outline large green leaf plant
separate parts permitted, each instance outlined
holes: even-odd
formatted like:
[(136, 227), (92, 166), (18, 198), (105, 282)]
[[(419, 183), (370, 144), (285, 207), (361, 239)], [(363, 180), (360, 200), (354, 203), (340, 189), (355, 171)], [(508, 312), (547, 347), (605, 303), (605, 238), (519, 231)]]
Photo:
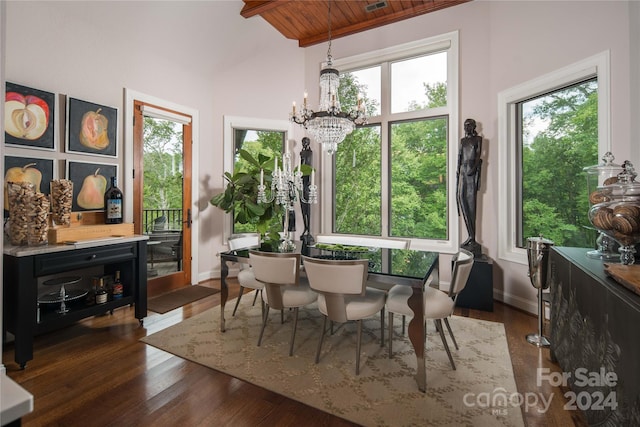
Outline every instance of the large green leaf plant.
[[(279, 232), (282, 231), (282, 219), (285, 209), (275, 201), (264, 203), (257, 203), (258, 188), (260, 181), (261, 170), (264, 174), (264, 184), (267, 188), (267, 194), (270, 195), (270, 191), (275, 161), (274, 158), (259, 154), (257, 159), (246, 150), (240, 149), (239, 154), (244, 161), (244, 167), (233, 174), (227, 172), (223, 175), (227, 183), (225, 190), (221, 193), (215, 195), (211, 198), (210, 203), (226, 212), (233, 214), (235, 223), (255, 225), (255, 230), (262, 235), (264, 241), (278, 242), (280, 238)], [(302, 171), (304, 175), (310, 174), (311, 168), (307, 165), (302, 165)]]

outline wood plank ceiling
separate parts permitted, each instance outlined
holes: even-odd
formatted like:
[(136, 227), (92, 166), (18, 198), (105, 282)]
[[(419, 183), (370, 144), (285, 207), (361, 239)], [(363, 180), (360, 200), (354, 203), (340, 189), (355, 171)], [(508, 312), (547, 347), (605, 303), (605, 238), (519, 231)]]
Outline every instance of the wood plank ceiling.
[[(356, 33), (467, 2), (472, 0), (333, 0), (331, 4), (331, 38), (333, 39)], [(241, 11), (241, 16), (248, 18), (259, 15), (286, 37), (290, 39), (298, 40), (301, 48), (328, 41), (328, 2), (321, 0), (243, 0), (245, 4)]]

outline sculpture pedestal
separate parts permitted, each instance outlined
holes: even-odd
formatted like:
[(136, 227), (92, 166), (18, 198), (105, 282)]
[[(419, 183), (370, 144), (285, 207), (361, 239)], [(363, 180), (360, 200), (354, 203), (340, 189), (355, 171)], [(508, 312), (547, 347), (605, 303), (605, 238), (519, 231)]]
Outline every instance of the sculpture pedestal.
[(457, 307), (474, 309), (486, 311), (493, 311), (493, 261), (487, 258), (475, 258), (472, 269), (466, 285), (462, 292), (458, 296), (456, 302)]

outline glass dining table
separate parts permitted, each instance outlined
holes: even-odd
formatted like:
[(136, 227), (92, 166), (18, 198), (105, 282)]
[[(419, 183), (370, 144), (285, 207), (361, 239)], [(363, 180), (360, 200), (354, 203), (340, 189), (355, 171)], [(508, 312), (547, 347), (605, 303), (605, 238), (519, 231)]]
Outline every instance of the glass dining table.
[[(415, 315), (408, 324), (408, 336), (414, 348), (417, 362), (416, 380), (420, 391), (426, 392), (425, 341), (424, 300), (423, 295), (426, 284), (437, 287), (439, 283), (439, 253), (427, 251), (404, 249), (370, 248), (340, 248), (332, 247), (328, 249), (305, 245), (297, 241), (295, 251), (310, 257), (337, 259), (361, 259), (365, 258), (369, 260), (368, 282), (370, 286), (388, 289), (394, 285), (410, 286), (414, 292), (407, 302)], [(225, 307), (228, 297), (228, 286), (226, 280), (228, 276), (230, 262), (247, 262), (249, 255), (249, 250), (245, 249), (225, 252), (220, 253), (221, 263), (221, 314), (220, 325), (221, 331), (225, 332)], [(278, 247), (264, 246), (256, 250), (272, 252), (278, 251)]]

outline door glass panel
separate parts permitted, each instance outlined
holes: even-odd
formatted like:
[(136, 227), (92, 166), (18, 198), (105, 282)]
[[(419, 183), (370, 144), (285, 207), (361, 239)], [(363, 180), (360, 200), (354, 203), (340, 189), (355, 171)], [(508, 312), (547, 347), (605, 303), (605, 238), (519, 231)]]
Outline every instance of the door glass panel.
[(144, 117), (144, 139), (143, 158), (144, 168), (143, 179), (142, 222), (143, 232), (149, 235), (148, 250), (148, 277), (154, 277), (168, 275), (182, 270), (183, 194), (183, 145), (182, 124), (166, 120), (148, 117)]

